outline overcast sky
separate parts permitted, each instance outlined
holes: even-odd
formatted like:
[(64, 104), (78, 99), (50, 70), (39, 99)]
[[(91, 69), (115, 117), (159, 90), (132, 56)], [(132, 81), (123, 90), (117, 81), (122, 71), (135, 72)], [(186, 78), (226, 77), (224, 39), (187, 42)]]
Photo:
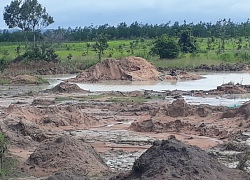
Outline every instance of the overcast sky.
[[(48, 28), (56, 28), (60, 26), (65, 28), (70, 27), (83, 26), (98, 25), (102, 25), (107, 23), (111, 25), (116, 25), (121, 22), (125, 22), (130, 25), (131, 23), (136, 21), (140, 23), (158, 24), (165, 23), (169, 21), (173, 22), (178, 21), (182, 24), (185, 19), (189, 23), (193, 22), (196, 23), (200, 21), (207, 22), (215, 22), (220, 19), (226, 18), (227, 19), (231, 18), (232, 22), (246, 22), (250, 15), (250, 0), (206, 0), (205, 2), (201, 0), (40, 0), (39, 2), (46, 8), (48, 13), (54, 17), (55, 23)], [(1, 0), (1, 11), (2, 13), (6, 5), (10, 4), (11, 0)], [(7, 28), (5, 24), (1, 13), (0, 16), (0, 29)]]

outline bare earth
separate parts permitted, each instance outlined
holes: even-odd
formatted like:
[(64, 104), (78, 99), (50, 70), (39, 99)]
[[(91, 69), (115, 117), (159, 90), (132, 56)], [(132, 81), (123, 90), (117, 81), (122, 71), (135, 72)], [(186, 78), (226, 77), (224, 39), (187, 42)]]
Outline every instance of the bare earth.
[[(231, 109), (222, 106), (196, 105), (187, 104), (181, 97), (184, 93), (190, 93), (199, 96), (202, 92), (182, 92), (176, 95), (166, 99), (166, 92), (150, 92), (146, 91), (126, 92), (105, 92), (98, 94), (85, 91), (73, 84), (63, 83), (50, 90), (44, 91), (31, 96), (26, 94), (17, 96), (5, 95), (0, 102), (0, 130), (5, 133), (10, 142), (9, 147), (11, 154), (19, 158), (20, 164), (18, 168), (22, 173), (23, 179), (45, 179), (49, 180), (66, 179), (150, 179), (208, 179), (212, 177), (216, 179), (249, 179), (249, 175), (241, 171), (232, 170), (219, 163), (215, 157), (208, 155), (206, 151), (221, 144), (229, 142), (240, 136), (247, 134), (249, 128), (250, 106), (249, 101), (242, 106)], [(131, 57), (113, 61), (107, 60), (83, 72), (74, 79), (68, 80), (72, 82), (111, 80), (159, 80), (159, 73), (152, 65), (141, 58)], [(216, 94), (231, 93), (234, 88), (241, 94), (249, 91), (243, 87), (223, 87), (219, 88)], [(187, 73), (179, 73), (178, 78), (195, 79), (202, 77)], [(177, 77), (166, 74), (161, 78), (168, 79)]]

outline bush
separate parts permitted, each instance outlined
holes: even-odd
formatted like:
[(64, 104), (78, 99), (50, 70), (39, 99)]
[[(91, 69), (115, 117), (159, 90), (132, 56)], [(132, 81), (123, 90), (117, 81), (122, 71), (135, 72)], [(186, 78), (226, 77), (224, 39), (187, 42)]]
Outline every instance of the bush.
[(231, 54), (227, 53), (222, 53), (224, 54), (219, 55), (219, 58), (224, 61), (229, 62), (231, 62), (233, 60), (233, 56)]
[(196, 51), (197, 49), (195, 39), (191, 38), (190, 36), (190, 32), (188, 31), (183, 31), (180, 36), (180, 38), (178, 42), (179, 46), (180, 46), (181, 52), (186, 53), (192, 53)]
[(6, 57), (5, 59), (4, 57), (0, 59), (0, 72), (3, 72), (4, 69), (8, 67), (9, 63), (6, 59)]
[(56, 54), (54, 49), (50, 47), (51, 48), (47, 48), (43, 46), (39, 47), (40, 46), (37, 46), (34, 48), (27, 49), (23, 56), (23, 58), (27, 59), (28, 60), (42, 60), (54, 62), (59, 62), (59, 59), (57, 54)]
[(244, 52), (245, 53), (237, 52), (234, 54), (235, 58), (239, 59), (241, 61), (245, 62), (249, 62), (250, 60), (250, 55), (248, 53)]
[(173, 59), (178, 57), (180, 52), (180, 49), (178, 45), (173, 38), (171, 38), (164, 34), (160, 37), (153, 43), (154, 45), (151, 50), (151, 53), (154, 54), (158, 55), (161, 59)]

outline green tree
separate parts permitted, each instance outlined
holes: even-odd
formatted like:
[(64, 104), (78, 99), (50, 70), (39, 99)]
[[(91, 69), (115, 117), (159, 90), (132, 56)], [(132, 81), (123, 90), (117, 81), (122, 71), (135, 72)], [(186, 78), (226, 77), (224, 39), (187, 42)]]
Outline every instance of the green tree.
[(93, 45), (93, 47), (95, 50), (96, 51), (97, 51), (99, 59), (101, 62), (102, 54), (103, 56), (105, 50), (109, 47), (109, 44), (107, 42), (107, 36), (103, 34), (99, 34), (101, 35), (98, 35), (96, 43)]
[(9, 28), (19, 28), (23, 31), (25, 32), (25, 37), (27, 41), (27, 32), (31, 31), (33, 34), (33, 46), (35, 49), (36, 43), (36, 33), (40, 30), (48, 26), (54, 22), (53, 17), (49, 15), (46, 11), (46, 7), (45, 9), (41, 4), (39, 4), (38, 0), (23, 0), (25, 1), (19, 0), (12, 0), (9, 6), (8, 4), (4, 9), (3, 17), (6, 24)]
[(151, 53), (158, 55), (162, 59), (173, 59), (178, 57), (180, 50), (178, 45), (174, 39), (169, 37), (165, 34), (163, 35), (153, 42), (153, 46), (154, 45), (151, 49)]
[(182, 32), (179, 39), (178, 43), (181, 49), (181, 52), (186, 53), (194, 53), (192, 52), (196, 51), (197, 47), (196, 48), (195, 42), (191, 37), (191, 36), (188, 30), (186, 30)]

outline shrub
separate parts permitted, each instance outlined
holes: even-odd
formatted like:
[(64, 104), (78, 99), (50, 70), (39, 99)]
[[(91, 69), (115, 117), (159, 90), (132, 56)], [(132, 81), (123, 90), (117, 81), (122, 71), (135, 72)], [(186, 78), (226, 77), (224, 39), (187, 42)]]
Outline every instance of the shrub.
[(161, 59), (173, 59), (178, 57), (180, 52), (180, 49), (178, 45), (173, 38), (168, 37), (166, 34), (165, 34), (160, 37), (153, 43), (154, 45), (151, 49), (151, 53), (154, 54), (158, 55)]

